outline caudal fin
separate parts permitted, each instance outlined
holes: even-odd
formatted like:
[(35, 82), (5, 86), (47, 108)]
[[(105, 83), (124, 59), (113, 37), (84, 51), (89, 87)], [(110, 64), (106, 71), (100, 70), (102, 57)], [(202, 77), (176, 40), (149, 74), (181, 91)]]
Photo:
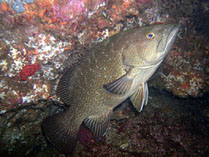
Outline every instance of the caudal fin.
[(66, 154), (71, 154), (73, 150), (74, 150), (77, 143), (78, 138), (78, 134), (81, 122), (75, 122), (72, 117), (67, 117), (70, 115), (65, 114), (65, 111), (64, 113), (60, 113), (54, 116), (51, 116), (43, 120), (42, 125), (43, 130), (45, 134), (45, 135), (49, 141), (51, 143), (58, 149), (62, 152)]

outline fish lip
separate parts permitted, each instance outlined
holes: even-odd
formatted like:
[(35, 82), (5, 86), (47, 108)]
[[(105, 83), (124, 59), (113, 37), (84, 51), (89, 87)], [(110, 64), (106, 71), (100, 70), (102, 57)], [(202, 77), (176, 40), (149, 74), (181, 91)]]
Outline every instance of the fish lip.
[(165, 41), (164, 39), (165, 43), (163, 46), (163, 48), (160, 48), (159, 46), (162, 46), (160, 42), (161, 42), (164, 40), (162, 39), (163, 40), (159, 41), (158, 47), (159, 48), (157, 48), (159, 52), (161, 55), (160, 60), (164, 58), (168, 53), (172, 47), (173, 44), (175, 40), (179, 30), (180, 26), (181, 25), (173, 24), (166, 30), (167, 31), (163, 33), (165, 34), (169, 34), (166, 37)]
[(164, 51), (168, 48), (169, 45), (172, 45), (175, 40), (178, 33), (178, 31), (180, 27), (180, 25), (174, 25), (167, 31), (169, 32), (166, 40), (166, 45)]
[[(175, 39), (178, 33), (178, 31), (180, 27), (180, 25), (172, 25), (174, 26), (170, 28), (168, 37), (167, 38), (167, 43), (166, 41), (167, 45), (171, 42), (176, 40)], [(166, 45), (166, 47), (167, 47), (167, 46)]]

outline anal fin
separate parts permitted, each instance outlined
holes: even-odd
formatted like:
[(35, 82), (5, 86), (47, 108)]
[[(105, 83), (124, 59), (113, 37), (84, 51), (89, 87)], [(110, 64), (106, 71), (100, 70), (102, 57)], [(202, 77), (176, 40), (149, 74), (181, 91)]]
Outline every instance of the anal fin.
[(112, 108), (111, 111), (107, 112), (104, 113), (100, 115), (96, 115), (90, 116), (85, 119), (84, 120), (84, 125), (89, 129), (90, 129), (96, 138), (100, 138), (101, 137), (105, 134), (109, 124), (111, 115), (112, 113)]
[(131, 95), (130, 99), (133, 105), (139, 113), (140, 112), (141, 112), (143, 108), (143, 106), (147, 104), (148, 102), (148, 96), (149, 90), (148, 92), (148, 87), (147, 83), (143, 83), (140, 87), (140, 88), (136, 90), (132, 96)]

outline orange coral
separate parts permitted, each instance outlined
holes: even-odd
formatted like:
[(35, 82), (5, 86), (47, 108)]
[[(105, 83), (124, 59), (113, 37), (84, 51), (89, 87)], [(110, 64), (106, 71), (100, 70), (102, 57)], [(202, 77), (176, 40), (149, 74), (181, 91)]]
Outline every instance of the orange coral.
[(9, 6), (6, 2), (2, 2), (2, 4), (0, 6), (0, 10), (2, 11), (6, 11), (10, 10), (9, 7)]

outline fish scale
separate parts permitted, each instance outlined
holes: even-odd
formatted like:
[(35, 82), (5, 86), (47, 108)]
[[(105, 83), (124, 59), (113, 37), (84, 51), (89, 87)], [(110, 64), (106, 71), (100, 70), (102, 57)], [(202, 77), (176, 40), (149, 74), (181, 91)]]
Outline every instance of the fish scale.
[(85, 126), (90, 129), (96, 138), (102, 137), (105, 133), (109, 124), (111, 115), (113, 114), (114, 108), (125, 100), (130, 97), (131, 102), (138, 112), (142, 111), (144, 105), (146, 105), (148, 100), (148, 89), (147, 82), (149, 79), (157, 69), (167, 55), (172, 46), (178, 32), (179, 26), (170, 24), (164, 25), (157, 25), (131, 29), (131, 30), (124, 31), (105, 40), (94, 47), (80, 60), (78, 64), (73, 67), (68, 69), (63, 75), (60, 80), (57, 89), (57, 96), (61, 98), (61, 100), (70, 106), (68, 110), (47, 118), (43, 120), (42, 127), (47, 138), (47, 139), (61, 151), (67, 154), (72, 153), (77, 143), (79, 128), (83, 122)]

